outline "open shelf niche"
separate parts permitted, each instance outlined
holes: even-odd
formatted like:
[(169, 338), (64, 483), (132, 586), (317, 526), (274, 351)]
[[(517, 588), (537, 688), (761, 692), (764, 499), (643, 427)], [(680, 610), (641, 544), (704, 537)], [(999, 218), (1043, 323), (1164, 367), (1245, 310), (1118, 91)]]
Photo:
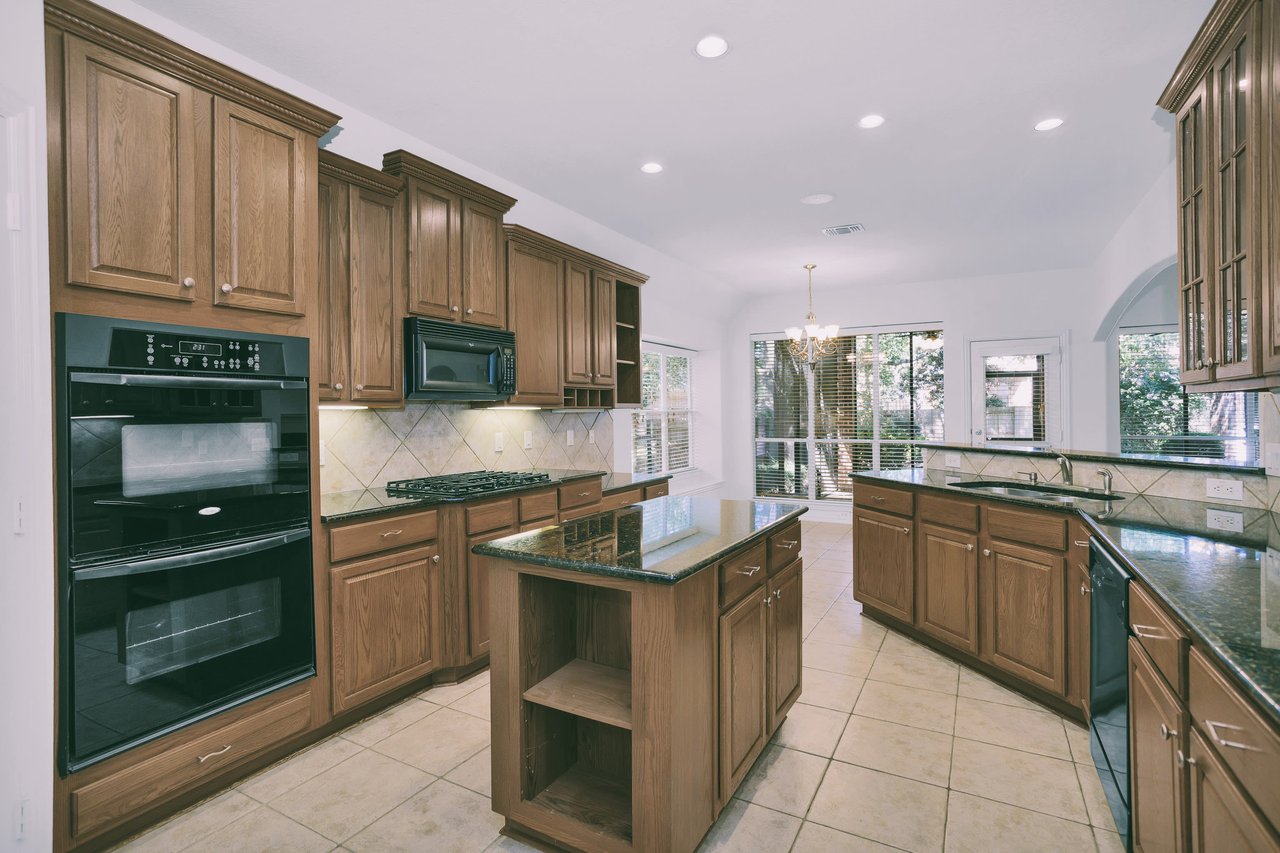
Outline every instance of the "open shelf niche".
[(522, 716), (522, 798), (611, 837), (630, 843), (632, 835), (631, 757), (632, 753), (631, 600), (626, 591), (522, 574), (520, 579)]
[(615, 286), (615, 306), (617, 381), (617, 406), (639, 406), (641, 402), (641, 390), (642, 368), (640, 330), (640, 287), (620, 280)]

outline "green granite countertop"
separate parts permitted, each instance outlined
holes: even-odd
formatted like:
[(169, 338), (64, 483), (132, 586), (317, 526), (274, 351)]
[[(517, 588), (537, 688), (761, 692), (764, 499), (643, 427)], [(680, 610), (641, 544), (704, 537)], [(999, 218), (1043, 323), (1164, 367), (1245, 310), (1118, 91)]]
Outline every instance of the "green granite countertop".
[(472, 551), (487, 556), (592, 574), (647, 582), (673, 584), (712, 564), (746, 544), (759, 540), (802, 515), (808, 507), (764, 500), (728, 500), (712, 495), (662, 497), (537, 530), (476, 545)]
[[(1280, 516), (1265, 510), (1131, 494), (1108, 509), (1095, 502), (1070, 507), (973, 492), (950, 484), (979, 477), (929, 469), (853, 474), (856, 481), (901, 483), (963, 496), (1081, 514), (1098, 538), (1182, 620), (1222, 664), (1253, 695), (1258, 705), (1280, 724)], [(1235, 514), (1241, 529), (1237, 532), (1209, 528), (1206, 515), (1211, 511)]]

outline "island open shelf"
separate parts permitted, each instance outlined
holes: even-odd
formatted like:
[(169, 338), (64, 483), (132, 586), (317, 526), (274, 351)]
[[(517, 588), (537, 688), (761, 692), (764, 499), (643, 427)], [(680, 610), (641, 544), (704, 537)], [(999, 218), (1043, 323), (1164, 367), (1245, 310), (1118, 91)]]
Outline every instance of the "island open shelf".
[(631, 675), (630, 671), (575, 658), (524, 692), (524, 699), (530, 702), (629, 730), (632, 726), (631, 689)]

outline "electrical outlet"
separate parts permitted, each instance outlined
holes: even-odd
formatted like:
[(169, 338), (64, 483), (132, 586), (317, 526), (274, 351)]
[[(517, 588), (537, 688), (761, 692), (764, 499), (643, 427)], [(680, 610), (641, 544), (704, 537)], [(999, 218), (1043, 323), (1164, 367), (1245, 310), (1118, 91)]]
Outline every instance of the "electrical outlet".
[(27, 814), (29, 807), (29, 800), (24, 799), (15, 803), (13, 809), (13, 834), (14, 840), (18, 841), (25, 840), (27, 833)]
[(1239, 533), (1243, 533), (1243, 514), (1235, 512), (1210, 508), (1206, 510), (1206, 525), (1211, 529)]
[(948, 468), (960, 468), (962, 464), (962, 458), (960, 454), (956, 453), (946, 453), (944, 456), (944, 465)]
[(574, 446), (575, 442), (575, 435), (573, 429), (568, 429), (566, 432), (566, 436), (567, 446)]
[(533, 449), (533, 436), (532, 431), (527, 430), (524, 432), (523, 445), (523, 449), (529, 450)]
[(13, 535), (23, 535), (25, 531), (24, 506), (22, 499), (20, 498), (14, 502)]
[(591, 446), (596, 444), (596, 435), (594, 429), (588, 429), (588, 442)]
[(1243, 485), (1240, 480), (1206, 478), (1206, 497), (1224, 500), (1243, 501)]
[(319, 442), (319, 465), (322, 467), (327, 464), (327, 449), (325, 440), (321, 439)]
[(1280, 476), (1280, 443), (1267, 443), (1265, 446), (1265, 468), (1267, 476)]
[(495, 453), (502, 453), (504, 449), (504, 433), (500, 431), (494, 434), (494, 449)]

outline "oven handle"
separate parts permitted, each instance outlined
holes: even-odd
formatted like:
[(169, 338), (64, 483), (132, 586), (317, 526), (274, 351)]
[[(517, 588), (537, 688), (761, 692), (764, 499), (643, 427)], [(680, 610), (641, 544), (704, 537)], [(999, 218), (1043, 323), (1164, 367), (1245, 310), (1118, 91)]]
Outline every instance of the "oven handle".
[(259, 539), (209, 549), (138, 560), (98, 567), (76, 569), (72, 571), (72, 581), (82, 581), (134, 575), (183, 568), (256, 553), (268, 550), (310, 537), (310, 530), (299, 529)]
[(73, 382), (119, 386), (191, 388), (260, 389), (302, 390), (307, 388), (307, 382), (300, 380), (280, 380), (243, 377), (220, 377), (81, 372), (72, 372), (69, 379)]

